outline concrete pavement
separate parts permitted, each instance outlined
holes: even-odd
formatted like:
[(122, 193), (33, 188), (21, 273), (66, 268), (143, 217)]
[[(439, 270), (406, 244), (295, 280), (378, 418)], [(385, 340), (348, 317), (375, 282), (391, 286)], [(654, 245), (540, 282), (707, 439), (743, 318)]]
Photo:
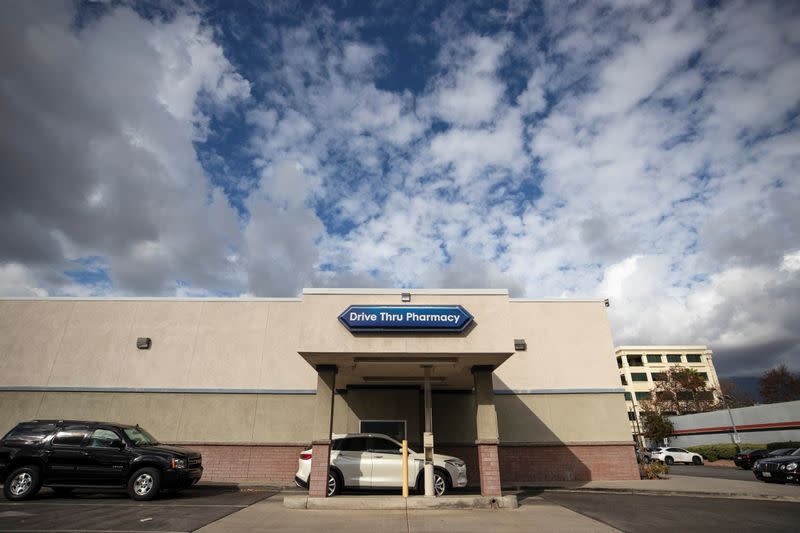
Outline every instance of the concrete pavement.
[(511, 511), (477, 510), (416, 510), (394, 511), (295, 510), (285, 508), (279, 496), (260, 502), (197, 530), (202, 533), (219, 533), (226, 532), (239, 533), (259, 531), (283, 532), (310, 531), (345, 531), (352, 533), (381, 531), (381, 533), (438, 532), (484, 533), (488, 531), (503, 533), (566, 531), (575, 532), (612, 532), (618, 530), (554, 503), (550, 503), (539, 497), (526, 498), (519, 509)]

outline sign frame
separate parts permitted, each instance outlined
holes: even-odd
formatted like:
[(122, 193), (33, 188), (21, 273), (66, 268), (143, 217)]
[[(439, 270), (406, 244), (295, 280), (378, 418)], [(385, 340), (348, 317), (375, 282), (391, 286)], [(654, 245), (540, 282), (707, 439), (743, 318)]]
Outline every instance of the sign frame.
[[(341, 324), (352, 333), (391, 333), (400, 334), (411, 333), (434, 334), (456, 334), (463, 333), (474, 321), (474, 316), (462, 306), (457, 304), (425, 305), (396, 305), (374, 304), (355, 304), (348, 307), (337, 317)], [(370, 326), (353, 326), (348, 320), (347, 315), (355, 310), (371, 310), (378, 311), (383, 310), (402, 311), (415, 310), (434, 310), (438, 311), (451, 310), (460, 313), (465, 319), (456, 326), (442, 326), (416, 327), (404, 325), (391, 326), (382, 321), (380, 325)]]

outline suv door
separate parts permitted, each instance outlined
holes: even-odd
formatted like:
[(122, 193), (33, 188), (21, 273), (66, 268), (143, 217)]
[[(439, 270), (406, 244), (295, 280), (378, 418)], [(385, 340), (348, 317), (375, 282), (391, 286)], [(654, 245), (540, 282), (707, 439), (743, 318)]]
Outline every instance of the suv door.
[(368, 451), (368, 437), (349, 437), (334, 440), (331, 456), (331, 463), (340, 470), (344, 478), (344, 485), (350, 487), (370, 487), (372, 471), (372, 453)]
[(46, 446), (44, 453), (47, 459), (45, 481), (54, 484), (81, 484), (88, 483), (85, 470), (88, 462), (87, 454), (82, 448), (82, 444), (89, 432), (87, 425), (66, 425), (57, 430)]
[(98, 427), (91, 434), (84, 444), (84, 449), (87, 456), (87, 476), (91, 478), (92, 484), (105, 485), (125, 485), (129, 473), (130, 453), (125, 447), (123, 437), (116, 431), (110, 428)]
[(385, 438), (379, 437), (371, 437), (369, 440), (369, 450), (372, 454), (372, 466), (371, 487), (402, 487), (402, 456), (401, 445)]

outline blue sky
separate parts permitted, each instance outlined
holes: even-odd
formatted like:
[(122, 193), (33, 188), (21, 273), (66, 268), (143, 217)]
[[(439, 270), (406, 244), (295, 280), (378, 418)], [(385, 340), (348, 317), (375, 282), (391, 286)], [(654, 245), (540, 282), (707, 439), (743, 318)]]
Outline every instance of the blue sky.
[(295, 296), (305, 286), (507, 287), (515, 297), (610, 297), (613, 334), (618, 344), (708, 343), (716, 352), (722, 374), (752, 374), (780, 362), (800, 366), (800, 184), (798, 179), (800, 90), (800, 6), (786, 2), (516, 2), (191, 2), (18, 2), (1, 21), (0, 153), (5, 163), (0, 229), (0, 295)]

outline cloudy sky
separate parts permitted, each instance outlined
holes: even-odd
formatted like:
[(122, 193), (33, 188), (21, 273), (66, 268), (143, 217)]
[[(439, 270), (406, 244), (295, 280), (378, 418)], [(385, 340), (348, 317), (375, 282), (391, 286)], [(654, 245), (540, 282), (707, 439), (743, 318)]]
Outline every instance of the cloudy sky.
[(265, 1), (162, 3), (151, 0), (143, 3), (4, 2), (0, 26), (0, 295), (295, 296), (308, 286), (502, 287), (521, 297), (608, 297), (615, 343), (708, 343), (714, 350), (721, 375), (752, 375), (781, 362), (800, 370), (800, 4), (793, 2), (604, 2), (407, 3), (398, 1), (324, 4)]

